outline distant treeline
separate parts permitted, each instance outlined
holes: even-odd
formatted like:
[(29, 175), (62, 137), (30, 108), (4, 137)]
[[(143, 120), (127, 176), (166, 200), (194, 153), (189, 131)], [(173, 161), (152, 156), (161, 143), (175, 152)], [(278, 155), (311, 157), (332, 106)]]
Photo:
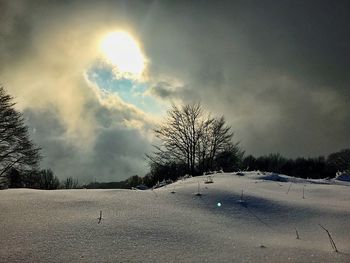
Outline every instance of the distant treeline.
[(61, 189), (73, 189), (80, 188), (78, 180), (71, 177), (69, 177), (62, 181), (59, 180), (50, 169), (38, 170), (27, 172), (21, 172), (14, 168), (13, 168), (6, 174), (6, 178), (2, 178), (3, 183), (1, 184), (3, 188), (27, 188), (48, 190)]
[[(302, 157), (294, 159), (283, 157), (280, 153), (266, 155), (266, 156), (255, 157), (251, 155), (243, 156), (241, 151), (224, 151), (214, 159), (214, 164), (211, 169), (204, 172), (218, 171), (221, 170), (224, 172), (232, 172), (240, 170), (256, 170), (279, 173), (294, 177), (320, 179), (321, 178), (334, 178), (337, 172), (350, 172), (350, 149), (346, 149), (333, 153), (326, 157), (322, 156), (314, 158), (306, 158)], [(148, 186), (154, 185), (158, 182), (169, 179), (174, 181), (183, 176), (187, 173), (186, 164), (179, 162), (169, 162), (164, 164), (155, 163), (151, 163), (151, 168), (149, 173), (139, 181)], [(201, 175), (199, 168), (193, 176)]]
[[(327, 157), (306, 158), (302, 157), (294, 159), (286, 158), (279, 154), (270, 154), (265, 156), (255, 157), (251, 155), (245, 156), (238, 154), (233, 159), (232, 155), (227, 154), (220, 156), (220, 160), (216, 163), (215, 167), (225, 172), (231, 172), (241, 170), (256, 170), (279, 173), (295, 177), (316, 179), (325, 178), (335, 178), (337, 171), (346, 172), (350, 172), (350, 149), (347, 149), (331, 154)], [(91, 183), (83, 187), (89, 188), (112, 189), (110, 188), (129, 189), (142, 184), (148, 187), (152, 187), (160, 182), (170, 180), (175, 181), (187, 174), (187, 167), (186, 163), (182, 163), (168, 162), (169, 163), (157, 164), (153, 163), (149, 172), (143, 177), (135, 175), (123, 181), (119, 182), (100, 183), (98, 182)], [(220, 164), (230, 164), (223, 167), (217, 166)], [(208, 169), (208, 173), (213, 172)], [(199, 175), (198, 173), (193, 176)], [(227, 159), (224, 158), (226, 155)]]
[(242, 169), (251, 170), (257, 170), (280, 173), (295, 177), (316, 179), (323, 178), (331, 178), (335, 177), (337, 172), (346, 172), (350, 170), (350, 149), (346, 149), (339, 152), (333, 153), (327, 157), (305, 158), (302, 157), (294, 159), (286, 158), (279, 154), (272, 154), (255, 158), (255, 157), (251, 155), (244, 157), (242, 164)]
[(133, 187), (135, 187), (143, 183), (143, 178), (142, 178), (137, 175), (135, 175), (123, 181), (115, 182), (92, 182), (88, 184), (83, 186), (83, 188), (92, 189), (129, 189)]
[[(316, 179), (325, 178), (331, 178), (335, 177), (338, 171), (345, 172), (350, 172), (350, 149), (346, 149), (338, 152), (333, 153), (326, 157), (306, 158), (301, 157), (296, 159), (284, 158), (280, 153), (266, 155), (266, 156), (255, 157), (251, 155), (245, 156), (238, 154), (233, 158), (232, 154), (223, 154), (216, 163), (215, 167), (225, 172), (231, 172), (241, 170), (256, 170), (279, 173), (295, 177)], [(14, 169), (9, 172), (7, 176), (7, 185), (11, 188), (22, 188), (45, 189), (49, 190), (56, 189), (74, 189), (78, 188), (97, 189), (130, 189), (137, 186), (144, 185), (150, 188), (163, 181), (175, 181), (187, 174), (187, 165), (184, 163), (167, 162), (169, 163), (157, 164), (153, 163), (149, 172), (143, 177), (134, 175), (125, 180), (117, 182), (92, 182), (81, 186), (78, 181), (70, 177), (62, 181), (57, 178), (50, 169), (26, 173), (21, 173)], [(220, 167), (219, 164), (231, 164)], [(209, 170), (205, 172), (213, 172)], [(193, 176), (199, 175), (198, 173)]]

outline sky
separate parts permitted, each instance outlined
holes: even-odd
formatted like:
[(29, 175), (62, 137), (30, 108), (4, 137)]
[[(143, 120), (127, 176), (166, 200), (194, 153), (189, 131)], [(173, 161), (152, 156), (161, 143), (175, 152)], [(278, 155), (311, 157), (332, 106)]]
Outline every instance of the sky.
[[(214, 115), (224, 115), (235, 134), (234, 140), (239, 141), (246, 154), (261, 155), (278, 152), (288, 157), (325, 155), (350, 146), (350, 16), (350, 5), (348, 1), (140, 1), (78, 0), (74, 1), (36, 0), (0, 0), (0, 82), (15, 99), (17, 108), (23, 113), (32, 138), (43, 150), (42, 167), (51, 168), (60, 179), (72, 176), (83, 181), (118, 181), (135, 174), (143, 175), (149, 170), (144, 154), (151, 152), (154, 141), (153, 129), (161, 122), (171, 104), (201, 102), (204, 108)], [(123, 61), (115, 61), (116, 51), (127, 56)]]

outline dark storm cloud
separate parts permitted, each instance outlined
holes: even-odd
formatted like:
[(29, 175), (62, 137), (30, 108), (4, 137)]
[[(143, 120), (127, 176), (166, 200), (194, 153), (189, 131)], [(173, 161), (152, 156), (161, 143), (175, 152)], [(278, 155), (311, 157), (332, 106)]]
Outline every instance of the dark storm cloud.
[[(166, 72), (171, 72), (183, 80), (191, 90), (191, 98), (200, 100), (214, 112), (224, 113), (236, 132), (237, 137), (249, 153), (262, 154), (275, 151), (291, 156), (324, 154), (349, 146), (349, 120), (350, 110), (347, 104), (350, 94), (350, 76), (347, 72), (350, 68), (350, 42), (349, 3), (344, 1), (230, 1), (217, 3), (206, 2), (186, 4), (173, 4), (170, 9), (168, 4), (164, 4), (154, 21), (164, 21), (161, 28), (155, 26), (149, 31), (159, 33), (144, 41), (150, 41), (147, 46), (155, 64)], [(157, 43), (161, 43), (160, 49)]]
[(23, 53), (27, 47), (23, 43), (29, 41), (31, 28), (28, 22), (30, 19), (29, 15), (23, 13), (24, 4), (17, 3), (14, 1), (0, 1), (0, 59), (3, 63), (0, 63), (0, 70), (5, 66), (4, 64), (5, 61), (8, 65), (14, 57), (17, 57), (17, 54)]
[(162, 99), (168, 99), (170, 100), (182, 98), (183, 99), (186, 93), (187, 95), (190, 91), (188, 88), (183, 86), (174, 84), (168, 81), (159, 81), (149, 87), (148, 92), (149, 94), (154, 95)]
[(175, 92), (170, 84), (166, 82), (160, 82), (155, 85), (151, 87), (151, 93), (152, 93), (160, 97), (161, 98), (169, 98), (176, 96), (175, 93)]
[[(235, 136), (247, 153), (258, 154), (277, 152), (290, 156), (326, 154), (350, 146), (350, 108), (348, 104), (350, 97), (350, 44), (349, 1), (113, 1), (0, 1), (0, 75), (4, 84), (11, 83), (13, 87), (6, 87), (32, 111), (28, 123), (37, 130), (33, 135), (47, 154), (46, 165), (54, 168), (61, 177), (74, 173), (90, 179), (95, 175), (105, 179), (124, 178), (133, 174), (146, 172), (143, 153), (149, 151), (150, 142), (144, 134), (152, 129), (152, 122), (145, 120), (145, 116), (133, 108), (118, 100), (112, 102), (99, 100), (80, 76), (71, 73), (85, 69), (86, 63), (75, 64), (91, 55), (91, 50), (86, 47), (99, 31), (119, 27), (130, 29), (140, 40), (149, 62), (148, 74), (152, 84), (147, 92), (166, 101), (200, 102), (214, 114), (223, 114), (236, 132)], [(73, 132), (87, 139), (94, 137), (87, 150), (83, 149), (70, 141), (67, 135)], [(74, 50), (83, 50), (76, 58), (66, 43), (72, 44)], [(75, 99), (66, 103), (67, 97)], [(72, 63), (65, 63), (73, 56)], [(34, 96), (40, 90), (41, 96)]]
[[(61, 179), (72, 176), (76, 178), (79, 178), (80, 182), (87, 183), (94, 180), (101, 181), (117, 181), (135, 174), (141, 175), (145, 172), (146, 168), (144, 160), (145, 152), (149, 152), (151, 147), (149, 143), (138, 130), (133, 129), (120, 126), (119, 127), (108, 125), (104, 122), (96, 131), (97, 135), (92, 148), (84, 149), (70, 142), (66, 137), (64, 124), (60, 120), (58, 112), (52, 108), (49, 108), (44, 111), (40, 111), (28, 109), (23, 113), (29, 126), (31, 135), (33, 139), (37, 144), (42, 146), (42, 152), (43, 156), (42, 167), (54, 170), (59, 175)], [(113, 119), (113, 113), (104, 107), (104, 114), (106, 119)]]
[(151, 146), (149, 142), (143, 138), (141, 134), (136, 130), (121, 128), (117, 129), (115, 128), (102, 131), (97, 138), (92, 157), (93, 159), (93, 164), (91, 168), (94, 169), (94, 173), (89, 172), (96, 175), (100, 174), (107, 175), (127, 174), (129, 176), (136, 174), (143, 176), (146, 168), (144, 162), (145, 156), (145, 152), (149, 152), (151, 150)]

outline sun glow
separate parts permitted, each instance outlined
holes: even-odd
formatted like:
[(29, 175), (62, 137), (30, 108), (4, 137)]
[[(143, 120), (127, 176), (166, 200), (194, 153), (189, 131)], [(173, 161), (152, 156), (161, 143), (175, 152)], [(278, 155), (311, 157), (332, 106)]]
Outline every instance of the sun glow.
[(131, 35), (126, 32), (119, 31), (117, 32), (112, 32), (105, 36), (101, 42), (100, 48), (106, 60), (116, 68), (116, 73), (124, 76), (128, 75), (132, 77), (140, 77), (145, 68), (145, 58), (137, 42)]

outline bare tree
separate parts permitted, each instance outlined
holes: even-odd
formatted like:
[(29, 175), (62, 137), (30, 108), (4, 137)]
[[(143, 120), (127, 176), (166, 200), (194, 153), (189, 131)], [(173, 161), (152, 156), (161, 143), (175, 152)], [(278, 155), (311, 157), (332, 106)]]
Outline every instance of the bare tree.
[(202, 126), (201, 129), (201, 135), (199, 139), (197, 150), (198, 165), (201, 172), (209, 170), (210, 165), (211, 147), (213, 126), (214, 119), (209, 116), (208, 116), (206, 120), (204, 121)]
[(160, 139), (161, 145), (159, 146), (153, 146), (157, 149), (152, 156), (148, 156), (151, 161), (162, 164), (168, 162), (178, 161), (186, 163), (188, 172), (193, 174), (195, 170), (196, 150), (200, 136), (200, 131), (199, 127), (201, 124), (201, 120), (203, 113), (203, 111), (199, 103), (195, 105), (187, 105), (179, 107), (173, 105), (171, 109), (168, 111), (168, 115), (163, 123), (155, 131), (156, 137)]
[(40, 149), (34, 146), (34, 144), (30, 141), (28, 131), (21, 114), (14, 109), (15, 104), (12, 97), (6, 93), (4, 88), (0, 86), (0, 178), (4, 178), (11, 169), (14, 168), (18, 171), (23, 172), (36, 169), (40, 159)]
[(155, 131), (156, 136), (160, 141), (160, 145), (154, 146), (156, 150), (153, 154), (147, 156), (152, 164), (164, 165), (168, 163), (182, 163), (186, 164), (187, 172), (193, 175), (198, 172), (202, 172), (213, 167), (215, 158), (218, 153), (228, 149), (232, 145), (232, 140), (233, 134), (230, 126), (227, 126), (223, 117), (217, 118), (213, 118), (207, 113), (203, 109), (199, 103), (198, 104), (178, 106), (173, 105), (164, 121)]
[(210, 121), (209, 126), (209, 132), (204, 133), (205, 140), (204, 138), (205, 143), (207, 143), (207, 148), (209, 148), (208, 156), (207, 158), (209, 163), (209, 167), (213, 169), (214, 163), (214, 159), (217, 155), (219, 153), (225, 150), (230, 148), (232, 143), (233, 132), (231, 132), (231, 127), (226, 125), (225, 119), (222, 115), (220, 118), (215, 118)]
[(50, 169), (46, 169), (48, 170), (42, 170), (38, 173), (39, 177), (39, 187), (40, 189), (51, 190), (58, 189), (60, 185), (59, 179), (58, 179)]
[(75, 189), (79, 188), (79, 183), (78, 179), (74, 179), (71, 177), (67, 177), (63, 184), (63, 187), (66, 189)]

